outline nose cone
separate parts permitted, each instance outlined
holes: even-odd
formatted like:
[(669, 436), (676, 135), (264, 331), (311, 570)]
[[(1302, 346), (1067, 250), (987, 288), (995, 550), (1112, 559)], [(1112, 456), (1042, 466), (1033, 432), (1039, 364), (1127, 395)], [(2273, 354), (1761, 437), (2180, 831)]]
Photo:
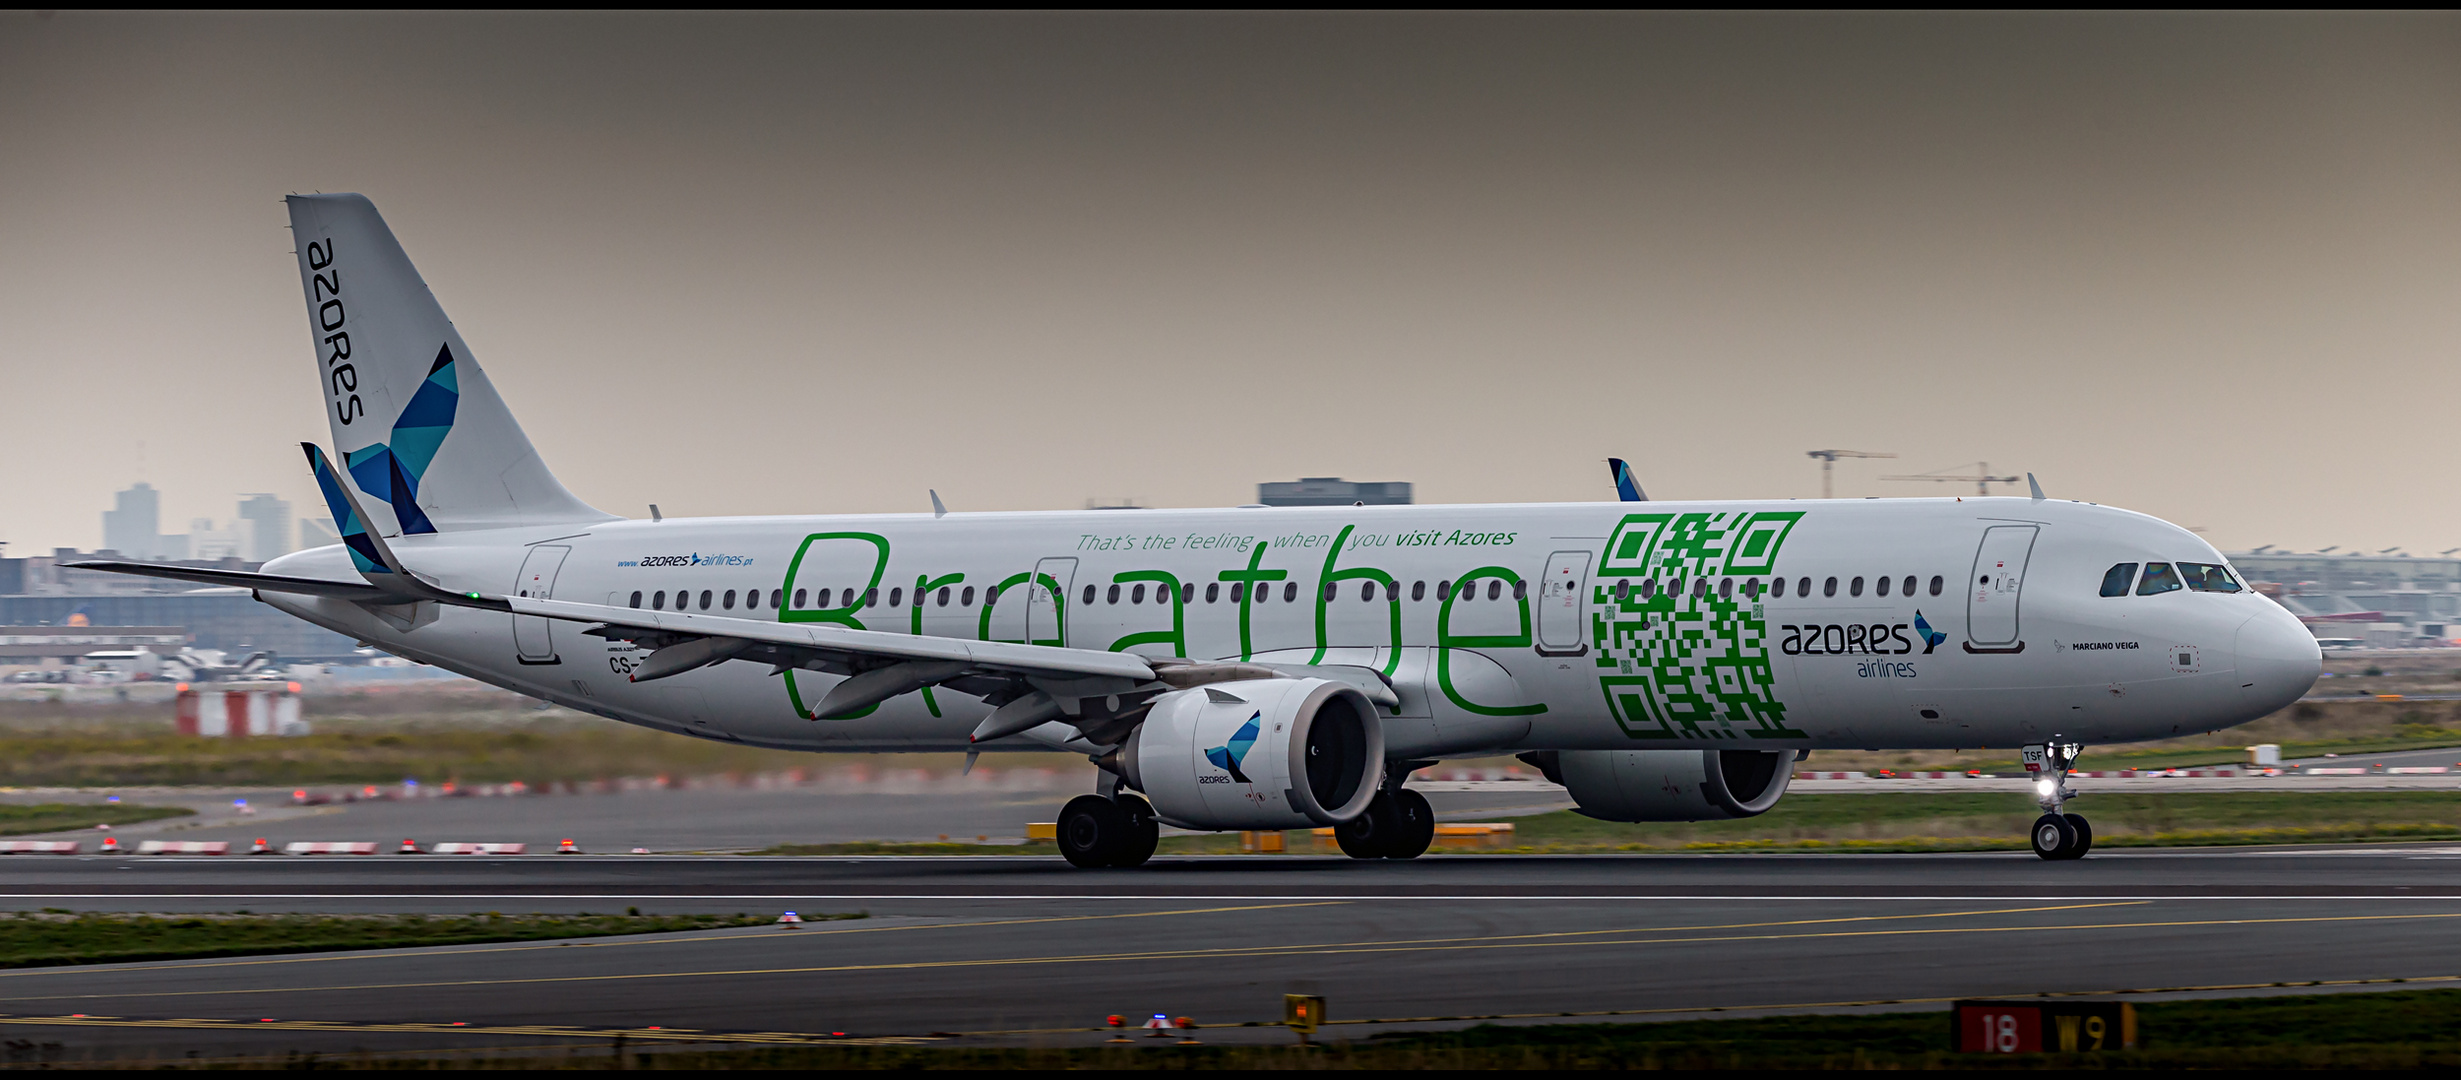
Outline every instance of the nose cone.
[(2268, 605), (2269, 609), (2246, 621), (2236, 633), (2235, 651), (2242, 698), (2248, 703), (2250, 719), (2268, 714), (2301, 699), (2321, 674), (2321, 652), (2315, 637), (2290, 612)]

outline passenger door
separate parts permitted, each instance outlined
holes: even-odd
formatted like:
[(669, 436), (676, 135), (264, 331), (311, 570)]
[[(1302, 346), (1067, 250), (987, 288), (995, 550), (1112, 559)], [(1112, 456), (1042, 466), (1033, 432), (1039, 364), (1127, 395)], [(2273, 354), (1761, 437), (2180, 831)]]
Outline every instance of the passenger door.
[(1537, 619), (1538, 653), (1549, 656), (1580, 656), (1588, 651), (1584, 613), (1586, 578), (1591, 556), (1588, 551), (1560, 551), (1551, 554), (1542, 578)]
[(2039, 527), (2029, 525), (2005, 525), (1986, 528), (1968, 583), (1968, 652), (2016, 652), (2021, 650), (2019, 614), (2022, 589), (2030, 554)]
[[(532, 548), (525, 559), (516, 583), (516, 596), (547, 599), (552, 597), (555, 580), (570, 549), (561, 545), (541, 545)], [(513, 629), (519, 662), (527, 665), (556, 664), (560, 662), (555, 653), (550, 630), (551, 620), (542, 617), (514, 615)]]

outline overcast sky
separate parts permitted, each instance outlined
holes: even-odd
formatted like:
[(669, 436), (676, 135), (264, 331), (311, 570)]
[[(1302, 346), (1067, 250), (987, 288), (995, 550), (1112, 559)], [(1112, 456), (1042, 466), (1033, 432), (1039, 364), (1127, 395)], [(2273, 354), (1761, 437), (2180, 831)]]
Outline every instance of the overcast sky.
[(2219, 546), (2460, 546), (2461, 17), (2436, 16), (1066, 16), (4, 15), (0, 20), (0, 536), (13, 556), (98, 543), (111, 491), (143, 478), (163, 490), (166, 532), (268, 490), (321, 514), (294, 443), (328, 440), (281, 195), (358, 190), (378, 205), (553, 469), (583, 499), (631, 515), (915, 511), (935, 486), (953, 509), (1075, 508), (1094, 498), (1176, 506), (1248, 503), (1258, 481), (1321, 475), (1416, 482), (1423, 503), (1610, 499), (1604, 456), (1627, 456), (1657, 498), (1817, 496), (1819, 447), (1895, 452), (1898, 460), (1840, 463), (1839, 496), (1943, 494), (1971, 489), (1877, 479), (1987, 460), (1995, 472), (2037, 472), (2049, 493), (2131, 507), (2200, 529)]

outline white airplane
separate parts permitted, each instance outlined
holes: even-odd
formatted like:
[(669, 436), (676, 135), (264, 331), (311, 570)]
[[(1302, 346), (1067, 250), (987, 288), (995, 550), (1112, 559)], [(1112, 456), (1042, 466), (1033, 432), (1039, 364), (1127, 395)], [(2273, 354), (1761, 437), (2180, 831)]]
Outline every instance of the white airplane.
[[(305, 445), (344, 543), (282, 556), (255, 574), (103, 561), (82, 566), (254, 589), (260, 601), (377, 647), (581, 711), (684, 735), (830, 753), (1061, 750), (1094, 759), (1100, 787), (1061, 810), (1058, 846), (1076, 866), (1137, 866), (1154, 852), (1158, 821), (1201, 831), (1331, 826), (1356, 858), (1415, 858), (1433, 835), (1429, 803), (1403, 785), (1411, 770), (1447, 757), (1517, 753), (1563, 784), (1586, 815), (1629, 823), (1745, 817), (1767, 811), (1786, 791), (1793, 761), (1823, 747), (2016, 749), (2039, 775), (2035, 851), (2073, 859), (2092, 842), (2066, 781), (2081, 745), (2168, 737), (2240, 724), (2294, 703), (2320, 674), (2319, 646), (2292, 614), (2246, 587), (2203, 539), (2154, 517), (2082, 502), (2023, 497), (964, 513), (848, 516), (626, 520), (585, 505), (552, 476), (370, 201), (343, 193), (290, 198), (301, 276), (339, 469)], [(784, 453), (767, 467), (786, 476), (805, 466)]]

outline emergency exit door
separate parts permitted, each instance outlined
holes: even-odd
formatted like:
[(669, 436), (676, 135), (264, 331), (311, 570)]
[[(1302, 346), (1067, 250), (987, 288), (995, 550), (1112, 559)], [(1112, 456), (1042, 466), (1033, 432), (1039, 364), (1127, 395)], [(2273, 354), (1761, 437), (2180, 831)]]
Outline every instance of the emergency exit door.
[(1550, 555), (1540, 585), (1537, 624), (1538, 650), (1542, 656), (1577, 656), (1587, 652), (1584, 604), (1586, 593), (1586, 576), (1591, 557), (1588, 551), (1559, 551)]

